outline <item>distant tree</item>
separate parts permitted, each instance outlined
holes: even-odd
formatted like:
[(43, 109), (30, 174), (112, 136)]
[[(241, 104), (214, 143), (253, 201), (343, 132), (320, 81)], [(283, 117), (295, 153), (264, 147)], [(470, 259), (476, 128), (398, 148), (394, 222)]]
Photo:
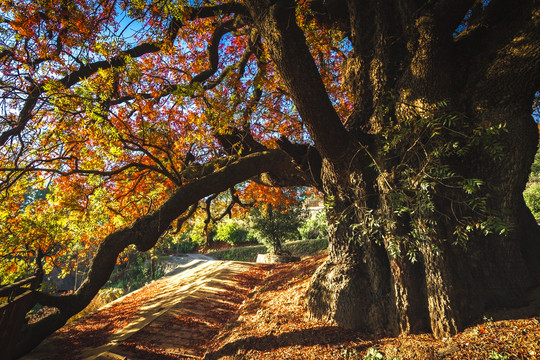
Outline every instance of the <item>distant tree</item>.
[(266, 207), (257, 207), (252, 210), (250, 219), (252, 223), (252, 229), (259, 236), (257, 236), (267, 247), (271, 254), (283, 254), (282, 243), (287, 240), (299, 239), (300, 235), (298, 229), (301, 225), (302, 221), (304, 217), (301, 209), (297, 207), (293, 207), (289, 209), (279, 208), (275, 208), (271, 204)]
[(233, 219), (228, 220), (224, 220), (218, 223), (216, 227), (216, 232), (214, 238), (216, 241), (220, 241), (235, 245), (249, 241), (249, 232), (247, 228), (245, 222)]

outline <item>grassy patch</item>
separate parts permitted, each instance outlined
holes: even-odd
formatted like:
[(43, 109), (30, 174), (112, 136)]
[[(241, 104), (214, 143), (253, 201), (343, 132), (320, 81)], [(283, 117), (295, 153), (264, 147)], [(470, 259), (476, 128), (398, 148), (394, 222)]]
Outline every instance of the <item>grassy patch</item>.
[(288, 251), (293, 255), (300, 256), (304, 256), (311, 255), (320, 251), (328, 248), (328, 243), (327, 239), (315, 239), (311, 240), (306, 240), (290, 242), (284, 244), (284, 249)]
[[(255, 262), (258, 254), (267, 253), (267, 248), (263, 245), (258, 245), (254, 246), (239, 247), (223, 250), (209, 252), (206, 254), (220, 260), (227, 260), (242, 261)], [(318, 239), (314, 240), (304, 240), (285, 243), (283, 245), (284, 250), (290, 251), (292, 255), (301, 256), (311, 255), (328, 247), (328, 241), (325, 239)]]

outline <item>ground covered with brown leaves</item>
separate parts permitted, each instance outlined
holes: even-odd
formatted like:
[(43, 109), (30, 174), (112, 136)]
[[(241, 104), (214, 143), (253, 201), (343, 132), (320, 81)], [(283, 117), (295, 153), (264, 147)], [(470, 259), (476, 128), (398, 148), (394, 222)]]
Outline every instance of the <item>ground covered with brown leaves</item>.
[(312, 273), (324, 260), (324, 255), (318, 255), (298, 263), (267, 266), (268, 276), (255, 290), (238, 311), (238, 317), (226, 326), (215, 339), (205, 355), (205, 359), (225, 359), (229, 360), (248, 359), (360, 359), (369, 358), (368, 354), (372, 354), (372, 359), (492, 359), (496, 360), (511, 359), (540, 359), (540, 316), (518, 319), (497, 321), (487, 318), (482, 322), (449, 339), (438, 340), (427, 334), (404, 336), (393, 338), (378, 338), (368, 335), (342, 329), (327, 323), (311, 319), (306, 312), (303, 299)]
[(118, 358), (126, 358), (132, 360), (148, 360), (201, 359), (213, 338), (218, 335), (227, 323), (235, 319), (239, 308), (257, 285), (263, 281), (267, 272), (266, 267), (243, 266), (231, 264), (227, 269), (226, 275), (218, 269), (221, 265), (213, 269), (203, 268), (200, 277), (193, 286), (181, 291), (186, 282), (193, 281), (194, 272), (189, 278), (175, 276), (174, 281), (169, 278), (163, 278), (152, 283), (99, 310), (71, 322), (47, 339), (45, 349), (33, 355), (32, 359), (47, 360), (66, 360), (92, 358), (101, 353), (103, 358), (109, 358), (112, 352)]
[[(312, 274), (325, 258), (324, 253), (295, 263), (275, 265), (257, 265), (233, 276), (233, 282), (216, 284), (194, 299), (188, 298), (178, 308), (174, 308), (110, 350), (133, 360), (212, 359), (232, 360), (249, 359), (274, 360), (297, 359), (391, 360), (486, 359), (500, 360), (521, 359), (540, 359), (540, 317), (536, 307), (530, 312), (502, 311), (495, 318), (514, 318), (497, 321), (487, 318), (452, 338), (438, 340), (427, 334), (382, 338), (342, 329), (332, 324), (310, 318), (303, 302)], [(98, 347), (108, 342), (111, 336), (137, 318), (145, 302), (163, 292), (168, 282), (164, 280), (153, 283), (106, 308), (84, 317), (59, 330), (50, 340), (52, 348), (43, 359), (75, 359), (86, 349)]]

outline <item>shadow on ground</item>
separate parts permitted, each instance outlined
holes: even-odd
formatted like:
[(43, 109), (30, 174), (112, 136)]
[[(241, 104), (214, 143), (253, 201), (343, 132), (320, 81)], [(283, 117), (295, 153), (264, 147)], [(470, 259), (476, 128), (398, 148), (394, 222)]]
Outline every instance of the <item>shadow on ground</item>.
[[(245, 352), (250, 350), (263, 351), (271, 351), (283, 347), (295, 346), (332, 345), (344, 344), (358, 339), (358, 333), (350, 332), (334, 326), (325, 326), (321, 327), (313, 328), (302, 330), (297, 330), (276, 335), (272, 334), (260, 337), (249, 337), (240, 339), (226, 344), (221, 348), (215, 351), (209, 352), (204, 357), (205, 360), (216, 360), (224, 356), (232, 356), (237, 354), (239, 349)], [(365, 350), (373, 344), (372, 342), (367, 342), (358, 350)]]

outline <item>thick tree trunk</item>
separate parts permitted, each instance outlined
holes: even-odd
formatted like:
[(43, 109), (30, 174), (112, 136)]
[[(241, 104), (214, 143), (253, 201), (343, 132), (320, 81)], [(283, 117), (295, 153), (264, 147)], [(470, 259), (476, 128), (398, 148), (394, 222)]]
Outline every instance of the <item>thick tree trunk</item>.
[[(348, 29), (353, 48), (344, 71), (355, 100), (355, 109), (347, 121), (347, 134), (334, 121), (335, 113), (325, 107), (313, 61), (296, 26), (291, 4), (286, 1), (272, 3), (270, 7), (253, 2), (251, 10), (271, 55), (323, 159), (321, 175), (328, 213), (330, 232), (329, 258), (314, 275), (307, 296), (308, 307), (315, 316), (334, 320), (337, 324), (370, 332), (414, 332), (430, 328), (439, 337), (455, 333), (493, 307), (519, 305), (528, 289), (539, 282), (539, 229), (524, 204), (522, 194), (538, 141), (537, 130), (530, 115), (532, 98), (539, 78), (538, 18), (535, 14), (533, 1), (515, 9), (503, 1), (494, 1), (483, 16), (486, 31), (475, 27), (458, 42), (452, 34), (474, 1), (437, 2), (423, 6), (418, 2), (347, 2)], [(335, 135), (322, 140), (320, 127)], [(502, 13), (509, 24), (500, 25)], [(311, 104), (318, 114), (309, 111)]]
[[(456, 236), (452, 233), (458, 219), (447, 219), (443, 216), (423, 217), (415, 220), (418, 228), (425, 226), (428, 235), (423, 242), (417, 244), (417, 261), (413, 264), (407, 257), (408, 240), (397, 244), (381, 238), (381, 233), (398, 237), (401, 231), (406, 239), (413, 237), (404, 230), (411, 227), (393, 214), (394, 208), (384, 211), (383, 200), (374, 208), (366, 207), (363, 197), (340, 190), (331, 195), (328, 188), (326, 196), (330, 234), (329, 258), (314, 274), (307, 296), (307, 304), (313, 315), (332, 320), (341, 326), (358, 329), (368, 332), (393, 334), (431, 330), (435, 336), (441, 337), (455, 333), (471, 322), (481, 319), (486, 310), (501, 307), (521, 306), (526, 291), (539, 283), (538, 258), (539, 229), (520, 196), (524, 186), (522, 181), (515, 189), (506, 191), (504, 197), (513, 196), (517, 198), (513, 206), (508, 205), (503, 198), (494, 200), (488, 212), (496, 215), (504, 206), (504, 219), (512, 228), (507, 235), (471, 233), (466, 244), (453, 244)], [(437, 213), (449, 213), (451, 204), (445, 204), (436, 209)], [(516, 164), (521, 160), (510, 156), (503, 162)], [(343, 179), (351, 178), (336, 170), (334, 176)], [(519, 151), (528, 150), (524, 144)], [(388, 225), (390, 218), (397, 220)], [(349, 183), (349, 189), (357, 186)], [(328, 177), (329, 168), (324, 168)]]

